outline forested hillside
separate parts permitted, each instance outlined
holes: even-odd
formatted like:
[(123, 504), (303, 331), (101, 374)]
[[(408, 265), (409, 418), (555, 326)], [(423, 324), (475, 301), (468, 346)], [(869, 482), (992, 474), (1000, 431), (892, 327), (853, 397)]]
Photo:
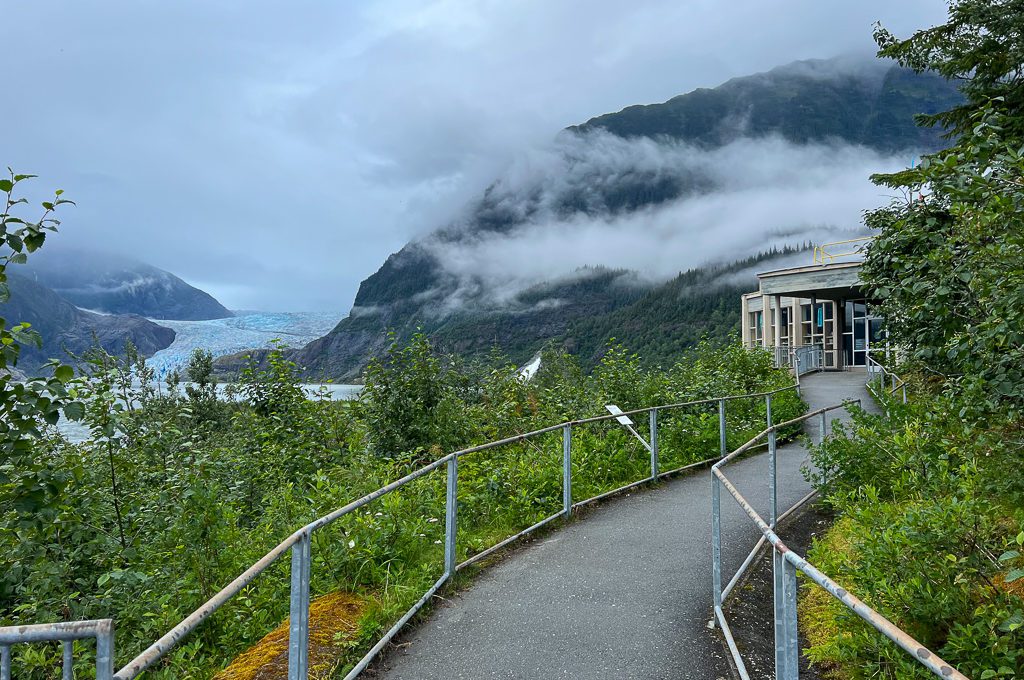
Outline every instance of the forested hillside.
[(811, 251), (806, 248), (782, 248), (759, 254), (737, 262), (686, 271), (670, 281), (647, 292), (635, 301), (604, 315), (578, 318), (570, 325), (562, 339), (563, 345), (587, 364), (597, 363), (611, 338), (635, 349), (646, 363), (669, 365), (678, 357), (705, 337), (717, 341), (739, 336), (741, 322), (738, 304), (740, 295), (757, 289), (756, 272), (769, 270), (802, 254), (810, 261)]

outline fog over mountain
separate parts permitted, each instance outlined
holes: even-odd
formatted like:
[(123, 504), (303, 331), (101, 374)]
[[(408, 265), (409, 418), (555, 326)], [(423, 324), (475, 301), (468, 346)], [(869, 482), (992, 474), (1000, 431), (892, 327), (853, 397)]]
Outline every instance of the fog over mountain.
[(190, 320), (216, 319), (229, 317), (233, 314), (209, 294), (188, 284), (170, 272), (128, 257), (89, 249), (70, 248), (53, 239), (54, 243), (34, 254), (29, 263), (20, 270), (22, 274), (37, 280), (80, 308), (111, 314), (132, 314), (159, 319)]
[(634, 270), (649, 283), (664, 281), (683, 270), (705, 264), (741, 259), (771, 248), (844, 236), (859, 228), (861, 211), (884, 202), (887, 194), (869, 181), (870, 174), (907, 167), (918, 154), (942, 145), (941, 130), (917, 128), (913, 115), (940, 109), (958, 98), (954, 85), (932, 75), (918, 75), (880, 60), (844, 58), (798, 62), (682, 95), (658, 105), (634, 106), (565, 130), (549, 145), (523, 150), (512, 165), (450, 224), (412, 242), (360, 287), (356, 307), (394, 302), (393, 281), (382, 288), (374, 279), (388, 276), (389, 266), (431, 268), (429, 276), (419, 271), (396, 289), (422, 303), (425, 312), (439, 317), (464, 309), (508, 306), (518, 293), (538, 283), (560, 279), (588, 266)]
[[(769, 248), (808, 241), (830, 240), (857, 227), (864, 208), (884, 202), (885, 194), (868, 179), (871, 173), (897, 170), (908, 165), (913, 153), (891, 154), (841, 142), (796, 144), (776, 135), (759, 138), (740, 138), (719, 148), (705, 150), (685, 143), (646, 138), (624, 139), (603, 131), (584, 133), (567, 132), (552, 148), (530, 153), (487, 192), (487, 210), (516, 225), (514, 230), (470, 230), (466, 223), (417, 243), (459, 283), (443, 304), (450, 308), (469, 303), (503, 304), (530, 285), (567, 276), (588, 264), (634, 270), (649, 282), (663, 281), (686, 269), (708, 263), (740, 259)], [(653, 201), (639, 205), (607, 206), (608, 197), (632, 190)]]

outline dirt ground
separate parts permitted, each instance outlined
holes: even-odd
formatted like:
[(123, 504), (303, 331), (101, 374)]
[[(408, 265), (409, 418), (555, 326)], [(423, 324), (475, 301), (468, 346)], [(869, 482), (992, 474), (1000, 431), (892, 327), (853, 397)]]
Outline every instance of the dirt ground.
[[(750, 569), (745, 579), (738, 584), (735, 594), (725, 606), (726, 616), (739, 649), (752, 679), (773, 679), (774, 675), (773, 582), (771, 552), (764, 550), (760, 557)], [(812, 503), (786, 519), (779, 527), (779, 534), (788, 546), (804, 557), (813, 537), (827, 531), (834, 519), (816, 503)], [(821, 680), (822, 676), (801, 657), (800, 678), (810, 680)], [(801, 649), (808, 644), (801, 633)]]

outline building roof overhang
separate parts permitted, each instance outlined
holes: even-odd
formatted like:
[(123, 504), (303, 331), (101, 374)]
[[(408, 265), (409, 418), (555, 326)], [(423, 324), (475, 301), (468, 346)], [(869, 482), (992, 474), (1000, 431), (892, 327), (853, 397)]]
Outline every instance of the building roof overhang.
[(830, 264), (821, 264), (770, 271), (758, 274), (761, 295), (784, 295), (794, 297), (836, 300), (866, 297), (859, 276), (861, 261)]

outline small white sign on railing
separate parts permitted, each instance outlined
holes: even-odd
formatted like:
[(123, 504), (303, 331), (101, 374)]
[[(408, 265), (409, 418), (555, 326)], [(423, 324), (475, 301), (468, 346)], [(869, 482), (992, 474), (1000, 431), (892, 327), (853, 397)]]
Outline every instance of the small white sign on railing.
[(605, 406), (608, 412), (616, 416), (616, 419), (620, 424), (628, 426), (634, 425), (634, 423), (627, 415), (620, 415), (624, 412), (616, 405), (610, 404)]

